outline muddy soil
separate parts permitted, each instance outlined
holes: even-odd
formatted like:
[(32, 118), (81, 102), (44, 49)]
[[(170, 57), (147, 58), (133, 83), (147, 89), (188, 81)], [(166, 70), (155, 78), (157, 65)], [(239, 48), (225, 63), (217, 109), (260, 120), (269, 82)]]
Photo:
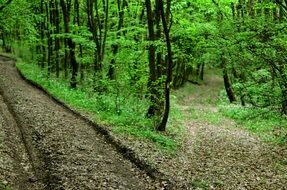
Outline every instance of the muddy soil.
[(13, 189), (25, 190), (42, 189), (48, 190), (85, 189), (89, 190), (98, 189), (161, 189), (160, 185), (149, 177), (114, 149), (112, 145), (108, 143), (102, 135), (95, 131), (93, 127), (66, 109), (56, 103), (42, 92), (29, 85), (21, 79), (11, 61), (3, 57), (0, 57), (0, 156), (0, 189), (7, 185)]

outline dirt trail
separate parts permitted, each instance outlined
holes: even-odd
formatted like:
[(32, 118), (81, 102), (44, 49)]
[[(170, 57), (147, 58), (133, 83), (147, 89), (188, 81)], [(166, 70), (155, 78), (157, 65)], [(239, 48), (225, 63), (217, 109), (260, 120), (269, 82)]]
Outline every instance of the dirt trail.
[(0, 101), (0, 138), (4, 137), (4, 141), (0, 141), (0, 146), (5, 145), (5, 152), (1, 147), (0, 174), (0, 181), (7, 183), (14, 189), (25, 190), (37, 189), (54, 190), (75, 189), (79, 190), (84, 189), (90, 190), (95, 189), (160, 189), (159, 184), (150, 179), (146, 174), (134, 166), (130, 161), (125, 159), (109, 144), (105, 140), (102, 135), (98, 133), (88, 124), (57, 104), (43, 93), (24, 82), (20, 77), (13, 66), (13, 63), (0, 56), (0, 90), (1, 94)]
[(178, 189), (203, 189), (234, 190), (287, 190), (287, 148), (265, 143), (255, 136), (243, 129), (237, 128), (235, 122), (222, 116), (218, 110), (216, 103), (220, 91), (223, 87), (223, 82), (221, 77), (212, 75), (201, 85), (192, 85), (183, 95), (182, 92), (176, 95), (185, 118), (184, 127), (186, 130), (186, 136), (183, 145), (176, 155), (165, 157), (156, 157), (155, 162), (160, 171), (174, 178), (178, 186)]
[[(236, 127), (234, 122), (222, 116), (219, 122), (211, 122), (205, 119), (206, 114), (214, 114), (220, 116), (216, 104), (220, 91), (223, 87), (223, 82), (220, 76), (210, 75), (201, 86), (194, 86), (194, 92), (183, 100), (182, 105), (182, 109), (186, 116), (186, 120), (185, 124), (189, 133), (189, 138), (187, 139), (184, 153), (186, 158), (185, 163), (185, 169), (189, 172), (190, 180), (193, 186), (197, 186), (206, 189), (250, 189), (255, 190), (269, 189), (272, 190), (287, 189), (287, 151), (286, 147), (281, 147), (267, 144), (245, 130)], [(196, 120), (193, 116), (194, 112), (198, 115)]]
[(33, 166), (31, 164), (29, 155), (26, 153), (28, 152), (22, 138), (22, 134), (17, 125), (17, 124), (4, 101), (2, 96), (0, 96), (0, 157), (0, 189), (6, 186), (12, 186), (16, 189), (38, 189), (42, 185), (38, 183), (32, 183), (34, 174)]

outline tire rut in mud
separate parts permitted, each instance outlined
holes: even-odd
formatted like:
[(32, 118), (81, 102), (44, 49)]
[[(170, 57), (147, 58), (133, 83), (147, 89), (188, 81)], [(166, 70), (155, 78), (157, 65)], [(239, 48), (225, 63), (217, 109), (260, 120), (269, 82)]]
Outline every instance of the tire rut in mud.
[(0, 166), (0, 182), (2, 186), (0, 189), (6, 187), (13, 187), (14, 190), (19, 189), (19, 190), (26, 189), (39, 189), (40, 184), (34, 182), (35, 176), (34, 169), (30, 154), (29, 153), (29, 148), (28, 148), (22, 133), (21, 127), (17, 124), (16, 120), (13, 115), (5, 101), (0, 90), (0, 129), (2, 134), (0, 136), (0, 145), (1, 149), (0, 154), (1, 159)]
[(43, 93), (24, 82), (18, 74), (12, 63), (2, 58), (2, 63), (0, 63), (0, 88), (7, 104), (8, 104), (14, 115), (22, 130), (23, 137), (35, 170), (35, 182), (45, 184), (40, 189), (54, 190), (61, 189), (159, 189), (160, 185), (148, 177), (145, 172), (140, 170), (127, 160), (120, 154), (108, 143), (107, 143), (102, 135), (94, 131), (93, 127), (88, 124), (73, 114), (57, 104)]

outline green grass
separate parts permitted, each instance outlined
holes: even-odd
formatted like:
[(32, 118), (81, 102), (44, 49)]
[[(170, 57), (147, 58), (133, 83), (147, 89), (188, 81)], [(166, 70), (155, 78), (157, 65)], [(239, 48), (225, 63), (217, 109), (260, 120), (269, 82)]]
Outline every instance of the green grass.
[(192, 85), (187, 84), (185, 85), (179, 89), (175, 91), (176, 95), (176, 96), (173, 97), (175, 98), (179, 101), (180, 101), (189, 96), (193, 93), (194, 93), (194, 86)]
[(190, 114), (189, 117), (189, 119), (201, 121), (206, 122), (213, 125), (217, 125), (221, 123), (223, 118), (223, 115), (221, 113), (217, 112), (215, 112), (207, 108), (204, 110), (198, 110), (194, 108), (191, 108), (188, 110)]
[(124, 133), (137, 137), (151, 140), (153, 142), (160, 147), (164, 147), (165, 150), (169, 152), (169, 151), (171, 152), (176, 150), (176, 147), (174, 141), (168, 137), (158, 134), (160, 133), (155, 133), (154, 131), (147, 128), (140, 129), (140, 130), (137, 128), (129, 126), (125, 126), (123, 127), (116, 127), (114, 130), (115, 133)]
[[(227, 100), (225, 90), (219, 91), (222, 87), (218, 85), (218, 93), (220, 93), (220, 99), (217, 101), (211, 100), (209, 95), (215, 92), (211, 92), (207, 89), (200, 88), (196, 85), (186, 85), (176, 92), (178, 103), (186, 107), (187, 117), (188, 120), (192, 120), (209, 123), (209, 124), (218, 125), (230, 118), (234, 120), (236, 124), (236, 126), (244, 128), (250, 131), (254, 134), (262, 138), (264, 141), (282, 145), (287, 143), (287, 117), (280, 115), (280, 113), (266, 109), (263, 109), (251, 107), (243, 107), (239, 105), (229, 104)], [(188, 97), (195, 93), (202, 94), (198, 96), (199, 100), (195, 99), (186, 102), (182, 100), (188, 99)], [(219, 108), (219, 112), (212, 109), (215, 107)], [(196, 103), (191, 101), (197, 101)]]
[(2, 184), (4, 183), (0, 181), (0, 190), (13, 190), (11, 188), (4, 184)]
[(70, 89), (68, 81), (61, 79), (57, 79), (51, 76), (48, 79), (47, 74), (35, 65), (20, 62), (16, 65), (27, 78), (39, 84), (57, 98), (63, 101), (72, 107), (81, 112), (87, 113), (93, 116), (94, 121), (111, 129), (115, 134), (120, 133), (148, 140), (156, 144), (160, 150), (171, 152), (176, 150), (179, 143), (180, 135), (183, 132), (182, 127), (178, 126), (181, 120), (179, 111), (174, 107), (171, 111), (171, 118), (168, 127), (168, 131), (165, 133), (160, 133), (155, 130), (153, 126), (154, 120), (146, 119), (145, 114), (148, 107), (148, 103), (144, 98), (140, 98), (132, 95), (128, 95), (121, 93), (110, 93), (100, 94), (95, 92), (88, 87), (80, 86), (76, 89)]
[(247, 129), (253, 133), (261, 137), (263, 140), (277, 144), (285, 144), (287, 141), (287, 121), (286, 117), (280, 115), (280, 113), (268, 110), (269, 109), (262, 109), (251, 107), (243, 107), (239, 105), (222, 104), (219, 106), (220, 110), (224, 115), (229, 117), (233, 119), (242, 127)]
[(204, 190), (207, 190), (209, 187), (208, 183), (202, 180), (193, 180), (191, 183), (192, 187), (197, 188)]

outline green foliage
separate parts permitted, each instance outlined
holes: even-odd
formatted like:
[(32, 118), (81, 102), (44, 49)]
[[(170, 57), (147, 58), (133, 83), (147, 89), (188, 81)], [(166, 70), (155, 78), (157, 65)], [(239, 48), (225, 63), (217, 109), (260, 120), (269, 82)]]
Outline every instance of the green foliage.
[(225, 115), (233, 119), (237, 122), (239, 126), (243, 127), (260, 136), (264, 140), (268, 142), (272, 142), (276, 144), (285, 144), (287, 141), (287, 118), (281, 115), (277, 112), (272, 112), (268, 109), (262, 109), (251, 107), (242, 107), (237, 105), (221, 104), (220, 107), (220, 111)]
[(155, 144), (159, 146), (159, 148), (171, 153), (175, 151), (177, 148), (177, 143), (169, 137), (166, 136), (156, 132), (153, 128), (142, 127), (138, 127), (132, 126), (134, 127), (128, 126), (122, 126), (124, 125), (116, 127), (113, 131), (116, 133), (125, 133), (142, 139), (146, 139), (151, 141), (155, 143)]
[(4, 183), (0, 181), (0, 190), (13, 190), (11, 188), (4, 184)]
[(112, 82), (107, 85), (111, 89), (107, 89), (108, 93), (101, 94), (94, 91), (87, 86), (83, 86), (77, 89), (70, 89), (68, 83), (64, 80), (53, 78), (48, 79), (47, 72), (43, 71), (35, 65), (31, 64), (27, 64), (20, 62), (16, 65), (24, 74), (24, 75), (42, 86), (54, 96), (80, 111), (91, 114), (96, 122), (110, 128), (115, 134), (122, 133), (151, 141), (158, 145), (160, 149), (172, 152), (176, 150), (178, 144), (176, 141), (182, 133), (181, 128), (177, 126), (180, 115), (174, 107), (172, 111), (173, 117), (167, 135), (159, 133), (153, 128), (153, 121), (145, 118), (146, 110), (149, 104), (143, 97), (137, 97), (133, 95), (127, 94), (129, 92), (119, 87), (121, 86), (116, 83), (112, 84)]
[[(15, 0), (0, 13), (0, 43), (3, 50), (12, 48), (14, 54), (25, 62), (39, 64), (40, 68), (30, 65), (19, 64), (19, 67), (35, 80), (48, 89), (56, 96), (70, 103), (78, 109), (92, 112), (96, 120), (108, 125), (118, 125), (114, 132), (122, 132), (154, 141), (166, 147), (173, 147), (170, 139), (154, 132), (154, 123), (162, 118), (156, 117), (152, 120), (145, 119), (146, 111), (150, 104), (148, 84), (149, 76), (149, 58), (147, 49), (153, 44), (156, 49), (156, 53), (161, 53), (161, 62), (165, 61), (166, 51), (164, 40), (158, 35), (153, 43), (147, 39), (147, 22), (145, 6), (143, 1), (129, 1), (127, 6), (123, 5), (119, 6), (116, 1), (109, 4), (106, 19), (104, 1), (98, 1), (97, 8), (93, 13), (92, 18), (96, 18), (98, 28), (96, 32), (91, 30), (87, 10), (87, 2), (79, 0), (79, 23), (76, 22), (77, 16), (74, 5), (75, 1), (71, 1), (71, 12), (69, 26), (70, 33), (64, 32), (64, 25), (63, 12), (59, 3), (59, 33), (55, 32), (56, 26), (51, 7), (51, 1), (37, 1)], [(206, 68), (224, 68), (227, 72), (231, 86), (238, 103), (244, 104), (255, 112), (266, 109), (273, 111), (275, 119), (269, 118), (275, 123), (277, 112), (287, 113), (287, 69), (286, 65), (287, 37), (286, 21), (275, 3), (268, 1), (254, 4), (251, 11), (248, 3), (236, 0), (179, 0), (171, 1), (172, 25), (170, 32), (174, 62), (174, 80), (172, 84), (175, 88), (181, 87), (188, 81), (203, 83), (202, 78)], [(80, 69), (77, 76), (78, 88), (74, 90), (68, 88), (71, 77), (71, 67), (69, 49), (64, 43), (66, 38), (71, 38), (75, 45), (76, 60)], [(197, 108), (189, 108), (192, 119), (204, 118), (207, 123), (218, 124), (222, 115), (207, 108), (204, 113)], [(175, 107), (171, 109), (171, 126), (180, 125), (180, 117)], [(163, 90), (162, 86), (165, 76), (161, 76), (154, 84), (158, 88), (157, 100), (162, 99)], [(263, 123), (256, 122), (256, 125), (247, 124), (251, 130), (262, 128), (263, 132), (270, 130), (264, 129)], [(176, 95), (177, 99), (181, 99), (187, 94), (193, 93), (192, 89), (183, 88), (183, 92)], [(199, 102), (206, 106), (213, 102), (211, 97), (204, 102)], [(165, 71), (165, 67), (162, 63), (155, 69)], [(56, 39), (60, 42), (60, 49), (56, 52)], [(58, 63), (59, 78), (55, 78), (56, 68)], [(123, 15), (122, 27), (119, 27), (121, 15)], [(236, 109), (241, 116), (244, 109)], [(154, 26), (156, 32), (162, 25)], [(173, 127), (168, 133), (176, 133)], [(113, 69), (113, 78), (108, 76)], [(236, 117), (232, 115), (236, 120), (244, 120)], [(100, 69), (95, 65), (103, 65)], [(52, 44), (46, 44), (50, 39)], [(152, 1), (153, 7), (156, 1)], [(106, 32), (106, 40), (103, 41)]]
[(205, 190), (209, 189), (209, 187), (208, 183), (202, 180), (193, 180), (191, 183), (192, 187), (197, 188), (199, 188)]

